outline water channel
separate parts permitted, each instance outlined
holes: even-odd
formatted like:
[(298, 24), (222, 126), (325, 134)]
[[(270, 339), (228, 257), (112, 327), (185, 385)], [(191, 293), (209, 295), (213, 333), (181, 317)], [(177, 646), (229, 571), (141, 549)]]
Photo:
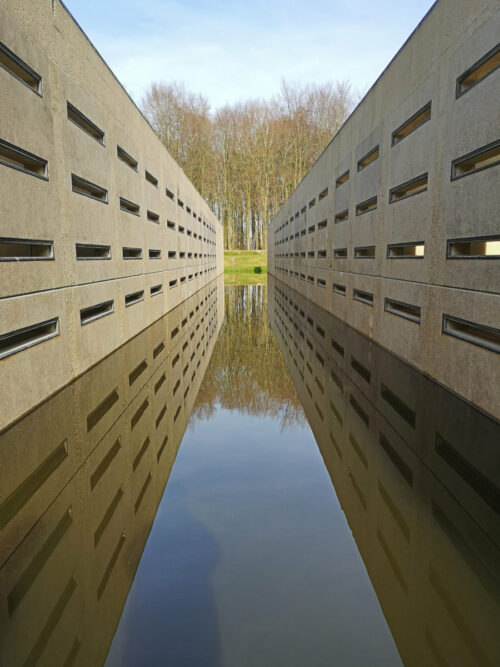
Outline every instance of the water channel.
[(443, 666), (496, 665), (500, 657), (499, 609), (500, 599), (500, 476), (499, 425), (270, 276), (267, 285), (224, 286), (219, 278), (0, 435), (0, 665), (164, 666), (189, 667)]

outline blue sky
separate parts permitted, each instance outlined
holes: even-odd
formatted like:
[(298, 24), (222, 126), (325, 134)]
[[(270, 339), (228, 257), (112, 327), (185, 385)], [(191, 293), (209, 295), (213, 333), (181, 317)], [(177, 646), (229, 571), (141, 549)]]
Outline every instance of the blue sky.
[(431, 6), (434, 0), (308, 0), (178, 0), (64, 0), (65, 4), (135, 101), (140, 103), (145, 90), (152, 81), (184, 81), (189, 90), (203, 93), (214, 108), (250, 98), (267, 98), (278, 92), (282, 78), (302, 84), (349, 79), (359, 92), (366, 92)]

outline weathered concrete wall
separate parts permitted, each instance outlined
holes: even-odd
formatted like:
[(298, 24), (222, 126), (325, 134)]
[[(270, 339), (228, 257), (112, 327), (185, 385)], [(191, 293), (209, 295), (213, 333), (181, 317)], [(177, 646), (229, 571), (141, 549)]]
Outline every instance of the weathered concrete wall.
[(268, 309), (270, 322), (348, 522), (403, 661), (407, 667), (444, 664), (466, 666), (493, 665), (499, 652), (495, 579), (499, 576), (500, 527), (495, 498), (500, 479), (499, 424), (389, 353), (282, 282), (268, 278)]
[[(5, 0), (0, 8), (0, 368), (3, 387), (0, 430), (191, 295), (223, 271), (222, 228), (208, 206), (160, 142), (130, 98), (59, 0)], [(102, 188), (92, 197), (75, 192), (72, 174)], [(101, 317), (82, 325), (81, 310), (107, 302)], [(20, 330), (49, 321), (45, 328), (9, 337)], [(120, 197), (138, 206), (136, 213), (123, 210)], [(102, 257), (79, 258), (76, 244), (87, 244), (78, 251)], [(10, 148), (14, 146), (43, 160), (38, 160)], [(138, 258), (123, 258), (129, 247)], [(128, 154), (123, 161), (118, 154), (118, 147)], [(38, 338), (46, 341), (27, 348)], [(135, 294), (129, 306), (125, 297)]]
[[(0, 612), (0, 661), (1, 665), (44, 664), (98, 665), (103, 664), (197, 395), (224, 316), (223, 276), (207, 285), (2, 434), (0, 438), (0, 465), (3, 481), (0, 490), (0, 595), (4, 603)], [(116, 392), (115, 402), (102, 403)], [(50, 624), (57, 612), (57, 623)]]
[[(498, 378), (500, 374), (500, 229), (498, 213), (500, 206), (500, 110), (500, 71), (498, 67), (498, 36), (500, 32), (500, 9), (497, 0), (439, 0), (352, 114), (268, 227), (268, 271), (385, 347), (488, 412), (500, 417)], [(455, 167), (453, 161), (489, 145), (489, 150)], [(423, 178), (398, 192), (397, 187), (419, 177)], [(477, 63), (476, 72), (467, 73)]]

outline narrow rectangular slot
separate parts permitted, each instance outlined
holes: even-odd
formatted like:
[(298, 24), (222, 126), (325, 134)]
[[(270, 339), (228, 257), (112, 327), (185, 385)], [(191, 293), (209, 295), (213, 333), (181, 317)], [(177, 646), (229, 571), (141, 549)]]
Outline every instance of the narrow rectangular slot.
[(454, 317), (449, 315), (443, 314), (443, 318), (442, 329), (443, 333), (449, 335), (478, 346), (495, 352), (500, 354), (500, 330), (495, 328)]
[(118, 388), (116, 388), (106, 396), (103, 400), (87, 417), (87, 432), (90, 432), (97, 424), (111, 409), (119, 399), (119, 395)]
[(105, 570), (97, 589), (97, 600), (99, 601), (103, 594), (108, 583), (115, 565), (117, 561), (126, 539), (125, 534), (122, 533)]
[(324, 338), (325, 336), (325, 332), (323, 328), (318, 325), (317, 324), (316, 329), (317, 333), (322, 337)]
[(140, 248), (124, 247), (122, 249), (122, 256), (124, 260), (135, 259), (142, 259), (142, 249)]
[(426, 122), (431, 119), (431, 101), (430, 101), (414, 114), (406, 121), (395, 130), (392, 134), (392, 146), (394, 146), (413, 132)]
[(347, 170), (341, 174), (336, 180), (336, 186), (337, 188), (349, 180), (350, 176), (350, 172), (351, 171)]
[(133, 305), (144, 300), (144, 290), (140, 290), (133, 293), (131, 293), (125, 296), (125, 307), (128, 307)]
[(314, 258), (315, 254), (315, 251), (308, 251), (307, 253), (307, 257), (310, 258)]
[(371, 380), (371, 371), (367, 368), (353, 356), (351, 354), (351, 366), (369, 385)]
[(375, 246), (367, 246), (363, 247), (354, 247), (354, 258), (371, 258), (371, 259), (375, 258)]
[(158, 179), (152, 175), (149, 171), (145, 170), (145, 179), (156, 188), (158, 187)]
[(357, 171), (359, 172), (365, 168), (379, 157), (379, 147), (378, 145), (372, 149), (359, 160), (357, 164)]
[(164, 383), (166, 379), (166, 376), (164, 372), (162, 375), (156, 383), (154, 387), (154, 392), (156, 395)]
[(384, 303), (384, 309), (385, 311), (395, 315), (415, 322), (420, 323), (421, 319), (421, 307), (405, 303), (388, 298), (385, 298)]
[(301, 210), (301, 214), (305, 214), (305, 213), (307, 209), (306, 205), (304, 205)]
[(342, 357), (344, 357), (344, 347), (333, 338), (331, 338), (331, 345), (334, 350)]
[(333, 254), (334, 259), (347, 258), (347, 248), (335, 248)]
[(138, 162), (129, 154), (125, 150), (119, 146), (117, 146), (117, 157), (135, 171), (137, 172), (138, 168)]
[(333, 283), (333, 291), (338, 294), (344, 296), (346, 296), (346, 286), (338, 283)]
[(425, 173), (414, 178), (391, 189), (389, 193), (389, 203), (392, 203), (426, 191), (428, 186), (428, 174)]
[(327, 226), (327, 221), (326, 219), (319, 222), (318, 223), (318, 230), (321, 230), (326, 228)]
[(149, 400), (145, 399), (133, 416), (131, 420), (130, 430), (132, 431), (140, 420), (148, 408), (149, 406)]
[(4, 334), (0, 335), (0, 359), (5, 358), (51, 339), (59, 335), (59, 318), (57, 317), (46, 321)]
[(133, 369), (129, 375), (129, 386), (133, 386), (132, 385), (140, 376), (143, 372), (147, 369), (148, 365), (145, 359), (144, 359)]
[(310, 227), (309, 225), (308, 232), (309, 234), (314, 232), (315, 230), (315, 225), (311, 225)]
[(178, 206), (182, 208), (184, 208), (184, 202), (178, 198), (177, 201)]
[(166, 195), (169, 199), (174, 200), (174, 194), (167, 186), (166, 191)]
[(74, 174), (71, 174), (72, 186), (72, 192), (83, 195), (104, 203), (108, 203), (108, 194), (107, 190), (85, 179)]
[(149, 259), (161, 259), (161, 249), (149, 249), (148, 253), (149, 255)]
[(147, 220), (152, 222), (156, 224), (160, 224), (160, 218), (159, 214), (149, 210), (147, 210)]
[(138, 216), (140, 215), (140, 206), (133, 202), (122, 197), (119, 197), (120, 210)]
[(174, 230), (175, 230), (176, 226), (175, 222), (171, 221), (172, 220), (167, 220), (167, 228)]
[[(171, 364), (172, 368), (174, 368), (176, 364), (180, 359), (180, 355), (178, 354), (176, 354)], [(172, 332), (172, 338), (178, 333), (178, 329), (177, 329)]]
[(343, 420), (342, 416), (337, 408), (330, 399), (329, 407), (330, 406), (331, 411), (341, 426), (343, 425)]
[(500, 235), (482, 237), (455, 239), (451, 239), (447, 241), (447, 259), (500, 259)]
[(102, 145), (104, 145), (104, 132), (86, 116), (67, 100), (67, 115), (68, 119), (78, 126), (82, 130), (96, 140)]
[[(500, 164), (500, 139), (454, 160), (451, 167), (451, 181), (483, 170), (494, 166)], [(0, 158), (1, 156), (1, 148), (0, 150)]]
[(329, 431), (329, 434), (330, 440), (339, 458), (342, 458), (342, 453), (339, 447), (337, 442), (332, 433), (330, 429)]
[(165, 436), (159, 449), (156, 456), (157, 460), (157, 464), (158, 463), (168, 442), (168, 435), (165, 435)]
[(500, 42), (479, 60), (457, 78), (456, 87), (456, 98), (460, 97), (474, 86), (496, 70), (500, 65)]
[(380, 393), (383, 400), (387, 402), (411, 427), (415, 429), (416, 425), (416, 413), (399, 397), (393, 392), (383, 383), (381, 383)]
[(44, 180), (48, 180), (47, 171), (47, 160), (39, 157), (31, 153), (4, 140), (0, 139), (0, 164), (7, 166), (27, 174), (33, 175)]
[(327, 253), (326, 249), (321, 249), (323, 250), (318, 250), (317, 255), (318, 259), (326, 258), (327, 257)]
[(171, 251), (173, 250), (169, 251), (168, 252), (168, 259), (175, 259), (177, 254), (176, 251)]
[(353, 289), (353, 300), (356, 300), (367, 305), (373, 306), (374, 300), (373, 294), (362, 290), (357, 289)]
[(186, 206), (186, 209), (187, 213), (191, 213), (191, 208), (188, 206)]
[(47, 480), (68, 457), (68, 442), (64, 440), (4, 501), (0, 505), (0, 530), (2, 530), (38, 491)]
[(319, 202), (328, 196), (328, 188), (326, 188), (320, 192), (319, 197)]
[(159, 354), (165, 349), (165, 345), (163, 340), (154, 348), (153, 353), (153, 359), (156, 359)]
[(394, 556), (387, 542), (380, 529), (377, 526), (377, 537), (384, 553), (399, 584), (406, 595), (408, 594), (408, 585)]
[(0, 66), (7, 71), (13, 76), (30, 88), (34, 92), (41, 96), (42, 91), (41, 89), (42, 77), (36, 72), (4, 44), (0, 41)]
[(142, 445), (133, 462), (133, 472), (135, 473), (144, 455), (149, 447), (150, 443), (150, 438), (151, 437), (147, 436)]
[(181, 382), (179, 378), (173, 388), (172, 394), (174, 397), (179, 388), (181, 383)]
[(85, 325), (91, 322), (111, 314), (114, 312), (114, 300), (110, 300), (96, 305), (84, 308), (80, 310), (80, 316), (81, 326)]
[(143, 500), (150, 483), (152, 479), (152, 475), (151, 472), (149, 472), (138, 496), (135, 503), (134, 508), (134, 513), (137, 513)]
[(185, 282), (186, 280), (186, 276), (184, 276), (180, 278), (180, 282), (181, 284)]
[(167, 411), (167, 407), (166, 404), (165, 404), (158, 415), (155, 422), (155, 427), (157, 430), (159, 426), (165, 415)]
[(314, 207), (316, 203), (316, 199), (314, 197), (309, 203), (309, 208), (310, 208)]
[(150, 296), (152, 297), (157, 295), (163, 292), (163, 284), (157, 284), (159, 285), (151, 286), (150, 289)]
[(102, 260), (111, 259), (111, 247), (107, 245), (100, 245), (81, 243), (75, 243), (76, 255), (76, 260)]
[(417, 258), (422, 259), (425, 254), (425, 244), (423, 241), (417, 242), (393, 244), (389, 244), (387, 247), (387, 258)]
[(180, 225), (179, 224), (178, 229), (179, 233), (183, 233), (182, 234), (185, 232), (185, 227)]
[(53, 241), (49, 241), (26, 239), (0, 237), (0, 261), (45, 261), (54, 259), (54, 250)]
[(105, 455), (92, 474), (90, 478), (90, 487), (91, 491), (93, 491), (117, 455), (121, 448), (121, 441), (118, 437), (109, 450)]
[(377, 196), (375, 196), (356, 205), (356, 216), (358, 216), (371, 211), (375, 210), (377, 207)]
[(94, 533), (93, 540), (94, 544), (94, 548), (96, 548), (110, 521), (124, 494), (122, 487), (120, 487), (117, 492), (112, 499), (101, 520)]
[(366, 456), (362, 450), (361, 447), (354, 436), (350, 431), (349, 434), (349, 440), (353, 448), (364, 467), (368, 469), (368, 461)]
[(326, 286), (326, 281), (322, 279), (318, 278), (317, 279), (317, 286), (323, 288), (327, 287)]
[(308, 275), (307, 277), (307, 281), (312, 284), (314, 284), (314, 276)]
[(350, 403), (354, 410), (362, 420), (367, 428), (369, 428), (369, 416), (361, 406), (352, 394), (350, 396)]
[(184, 259), (185, 258), (186, 252), (184, 251), (180, 251), (179, 253), (179, 257), (180, 259)]
[(413, 485), (413, 474), (411, 469), (402, 458), (382, 432), (379, 433), (379, 443), (380, 445), (399, 472), (411, 487)]
[(73, 521), (71, 506), (64, 514), (55, 527), (51, 532), (41, 547), (33, 557), (9, 593), (7, 597), (9, 616), (11, 617), (14, 612), (21, 602), (42, 569), (47, 562), (54, 551), (63, 538)]
[(436, 434), (435, 447), (436, 453), (443, 458), (449, 466), (453, 468), (458, 475), (497, 513), (500, 513), (500, 489), (489, 479), (465, 458), (448, 442), (438, 433)]
[(348, 218), (348, 209), (346, 209), (336, 214), (334, 218), (334, 224), (338, 224), (343, 222), (347, 220)]

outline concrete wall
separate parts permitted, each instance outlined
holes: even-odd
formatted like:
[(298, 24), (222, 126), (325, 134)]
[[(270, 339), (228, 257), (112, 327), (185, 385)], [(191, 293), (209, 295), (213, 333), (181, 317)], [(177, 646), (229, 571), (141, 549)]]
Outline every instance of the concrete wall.
[[(3, 482), (0, 492), (0, 597), (4, 601), (0, 613), (0, 663), (4, 665), (38, 664), (43, 665), (70, 664), (86, 666), (103, 664), (197, 395), (224, 316), (223, 277), (206, 286), (10, 428), (0, 436), (0, 464)], [(116, 391), (117, 399), (102, 408), (104, 400)]]
[(406, 667), (449, 665), (494, 665), (500, 647), (497, 629), (500, 530), (497, 502), (500, 481), (499, 424), (392, 355), (285, 284), (270, 277), (268, 285), (268, 317), (342, 507), (401, 656)]
[[(190, 296), (223, 271), (222, 228), (204, 200), (164, 148), (116, 78), (59, 0), (4, 0), (0, 8), (0, 358), (3, 389), (0, 430)], [(73, 191), (72, 174), (104, 189), (103, 201)], [(111, 313), (82, 326), (80, 310), (112, 300)], [(107, 259), (77, 259), (76, 244), (107, 246)], [(27, 332), (18, 338), (20, 352), (14, 354), (11, 334), (46, 321), (53, 321), (44, 331)], [(138, 215), (122, 210), (121, 197), (139, 206)], [(123, 248), (139, 249), (140, 259), (123, 259)], [(55, 336), (26, 350), (26, 344), (36, 340), (38, 333)], [(143, 298), (126, 307), (125, 296), (144, 291)], [(124, 161), (117, 155), (120, 146), (137, 164)], [(39, 158), (42, 162), (12, 151), (9, 144)], [(78, 112), (93, 123), (84, 129)], [(68, 101), (77, 112), (68, 111)]]
[[(268, 271), (413, 365), (493, 415), (500, 418), (499, 363), (500, 341), (500, 229), (498, 213), (500, 206), (500, 110), (500, 70), (493, 70), (499, 55), (493, 56), (500, 30), (500, 9), (496, 0), (439, 0), (395, 57), (268, 227)], [(460, 89), (460, 77), (489, 53), (490, 73), (475, 84)], [(471, 160), (477, 168), (453, 170), (452, 161), (491, 144), (489, 153)], [(424, 185), (406, 197), (390, 195), (394, 188), (425, 174)], [(403, 126), (419, 112), (422, 123), (411, 133)], [(358, 206), (376, 197), (375, 208), (362, 212)], [(458, 240), (463, 243), (448, 256), (448, 242)], [(373, 160), (363, 167), (363, 158), (376, 149)], [(393, 136), (403, 125), (402, 139), (394, 141)], [(393, 244), (418, 245), (401, 250)], [(444, 323), (443, 316), (457, 317)], [(478, 78), (473, 74), (465, 83)]]

